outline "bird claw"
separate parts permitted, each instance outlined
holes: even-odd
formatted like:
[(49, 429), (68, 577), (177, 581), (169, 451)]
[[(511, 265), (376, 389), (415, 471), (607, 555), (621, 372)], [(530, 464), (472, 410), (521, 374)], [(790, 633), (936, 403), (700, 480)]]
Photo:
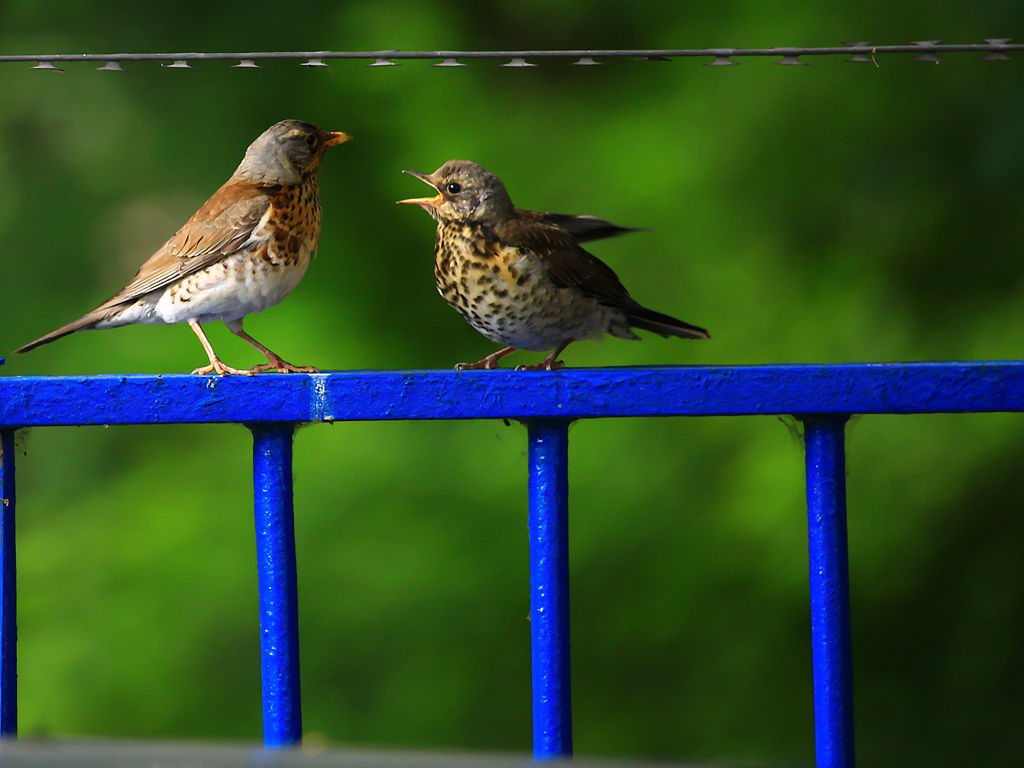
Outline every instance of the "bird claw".
[(277, 360), (279, 361), (260, 364), (252, 367), (247, 370), (251, 373), (267, 372), (288, 373), (318, 373), (320, 369), (310, 366), (297, 366), (282, 360)]
[(514, 370), (519, 371), (553, 371), (563, 368), (565, 364), (559, 360), (545, 360), (540, 363), (529, 365), (531, 364), (517, 365)]
[(463, 371), (464, 370), (490, 370), (498, 368), (497, 359), (492, 356), (488, 356), (474, 363), (457, 363), (454, 367), (455, 370)]
[(253, 374), (248, 370), (242, 370), (230, 367), (223, 363), (219, 359), (213, 361), (208, 365), (193, 370), (191, 374), (196, 374), (203, 375), (209, 373), (215, 373), (221, 375), (239, 375), (250, 376)]

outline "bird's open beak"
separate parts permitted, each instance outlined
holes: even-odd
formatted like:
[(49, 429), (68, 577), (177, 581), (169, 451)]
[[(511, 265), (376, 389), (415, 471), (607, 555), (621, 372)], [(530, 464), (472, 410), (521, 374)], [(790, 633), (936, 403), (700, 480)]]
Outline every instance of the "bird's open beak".
[(342, 132), (329, 132), (329, 137), (324, 143), (324, 147), (329, 147), (344, 143), (353, 139), (352, 135)]
[[(435, 197), (429, 198), (415, 198), (405, 199), (397, 201), (398, 204), (405, 204), (436, 207), (445, 201), (443, 196), (439, 194)], [(431, 186), (437, 189), (429, 174), (411, 170), (403, 170), (402, 172), (413, 176), (421, 180)]]

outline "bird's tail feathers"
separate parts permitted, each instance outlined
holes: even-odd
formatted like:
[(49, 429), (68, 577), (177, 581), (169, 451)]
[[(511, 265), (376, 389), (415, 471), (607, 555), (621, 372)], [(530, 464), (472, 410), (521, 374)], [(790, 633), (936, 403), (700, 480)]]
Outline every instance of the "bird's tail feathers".
[(99, 308), (15, 350), (15, 353), (24, 353), (77, 331), (89, 329), (112, 313), (110, 308)]
[(705, 339), (710, 338), (710, 334), (706, 329), (686, 323), (673, 317), (637, 305), (627, 310), (627, 319), (630, 325), (637, 328), (654, 332), (666, 337), (673, 336), (682, 338)]

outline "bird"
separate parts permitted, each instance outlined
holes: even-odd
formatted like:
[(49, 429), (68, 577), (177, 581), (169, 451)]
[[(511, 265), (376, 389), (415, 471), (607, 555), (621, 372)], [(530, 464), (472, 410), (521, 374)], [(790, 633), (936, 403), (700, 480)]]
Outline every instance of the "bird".
[[(207, 373), (249, 375), (258, 372), (317, 372), (315, 368), (290, 364), (242, 330), (244, 317), (275, 305), (300, 282), (316, 250), (322, 226), (317, 173), (326, 149), (352, 139), (348, 133), (325, 131), (310, 122), (286, 119), (271, 126), (250, 144), (235, 172), (170, 239), (154, 252), (122, 290), (89, 313), (15, 350), (20, 354), (80, 330), (111, 328), (131, 324), (188, 323), (198, 337), (210, 363), (192, 371), (193, 375)], [(266, 356), (268, 362), (245, 370), (231, 367), (219, 360), (201, 324), (222, 320), (231, 331)]]
[(709, 331), (647, 308), (633, 300), (612, 269), (582, 247), (570, 226), (545, 214), (515, 208), (501, 179), (473, 161), (451, 159), (432, 174), (408, 170), (403, 171), (429, 184), (437, 193), (436, 197), (404, 199), (398, 203), (420, 206), (437, 221), (434, 270), (437, 290), (480, 334), (504, 347), (474, 363), (458, 363), (457, 370), (493, 369), (501, 358), (517, 350), (551, 351), (540, 364), (517, 366), (517, 370), (554, 370), (564, 365), (557, 357), (574, 341), (600, 338), (607, 333), (620, 338), (639, 340), (632, 327), (681, 338), (709, 339)]

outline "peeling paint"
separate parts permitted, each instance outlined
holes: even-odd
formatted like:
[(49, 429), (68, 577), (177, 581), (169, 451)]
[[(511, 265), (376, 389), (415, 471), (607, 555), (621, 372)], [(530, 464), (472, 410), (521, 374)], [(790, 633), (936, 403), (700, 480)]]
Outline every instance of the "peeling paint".
[(310, 374), (313, 381), (312, 394), (310, 402), (310, 412), (316, 421), (333, 421), (328, 406), (328, 378), (330, 374)]

